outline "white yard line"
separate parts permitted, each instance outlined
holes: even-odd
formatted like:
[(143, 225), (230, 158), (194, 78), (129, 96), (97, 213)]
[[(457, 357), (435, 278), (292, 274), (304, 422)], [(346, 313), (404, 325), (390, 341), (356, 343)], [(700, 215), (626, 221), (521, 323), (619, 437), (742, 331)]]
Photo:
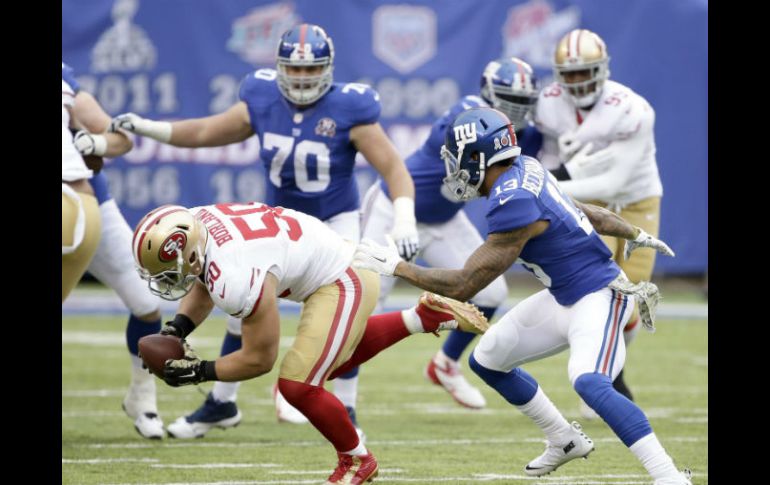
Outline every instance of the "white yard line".
[[(167, 447), (168, 448), (258, 448), (278, 446), (283, 447), (296, 447), (319, 446), (326, 445), (325, 441), (317, 440), (313, 441), (296, 441), (240, 442), (200, 442), (194, 441), (186, 442), (147, 444), (138, 442), (122, 443), (106, 443), (74, 444), (73, 447), (79, 447), (99, 449), (134, 449)], [(376, 446), (428, 446), (517, 444), (526, 443), (544, 443), (544, 438), (493, 438), (491, 439), (433, 439), (411, 440), (368, 440), (367, 443)], [(700, 443), (708, 441), (708, 437), (688, 436), (667, 436), (664, 441), (669, 442)], [(622, 445), (617, 437), (594, 438), (594, 442)]]

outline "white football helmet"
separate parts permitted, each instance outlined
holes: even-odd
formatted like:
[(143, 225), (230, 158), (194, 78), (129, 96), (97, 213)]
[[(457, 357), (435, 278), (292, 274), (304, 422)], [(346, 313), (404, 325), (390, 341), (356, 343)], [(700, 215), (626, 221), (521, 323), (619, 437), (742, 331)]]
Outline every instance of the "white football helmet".
[[(595, 33), (585, 29), (575, 29), (563, 36), (557, 45), (554, 57), (554, 75), (558, 82), (571, 96), (578, 107), (587, 108), (593, 105), (600, 96), (605, 81), (609, 78), (610, 72), (608, 66), (610, 58), (603, 40)], [(568, 81), (566, 77), (571, 77), (570, 73), (576, 74), (581, 71), (585, 71), (586, 79), (577, 81)]]
[(132, 246), (137, 269), (142, 279), (146, 280), (152, 293), (166, 300), (176, 300), (183, 297), (191, 290), (196, 278), (202, 272), (208, 233), (204, 224), (197, 219), (183, 206), (167, 205), (156, 208), (146, 215), (138, 224), (134, 232)]

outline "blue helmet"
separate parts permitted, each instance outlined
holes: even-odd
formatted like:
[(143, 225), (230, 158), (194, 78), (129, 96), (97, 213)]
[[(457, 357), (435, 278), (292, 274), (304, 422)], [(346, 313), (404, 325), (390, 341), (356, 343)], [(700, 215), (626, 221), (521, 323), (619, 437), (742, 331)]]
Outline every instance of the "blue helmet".
[(536, 103), (538, 95), (538, 81), (530, 65), (515, 57), (511, 57), (492, 61), (486, 65), (481, 78), (481, 88), (480, 95), (491, 106), (503, 112), (511, 120), (516, 130), (525, 127), (527, 117)]
[[(302, 24), (285, 32), (281, 37), (277, 52), (277, 76), (278, 86), (283, 95), (291, 102), (298, 105), (306, 105), (314, 103), (319, 99), (331, 88), (333, 80), (333, 68), (334, 50), (332, 40), (320, 26), (309, 24)], [(288, 74), (286, 69), (291, 67), (309, 66), (323, 66), (321, 73), (310, 76)]]
[(483, 182), (487, 168), (493, 164), (519, 156), (522, 150), (518, 145), (513, 126), (503, 113), (493, 108), (481, 107), (467, 110), (459, 114), (447, 129), (444, 144), (441, 149), (441, 157), (445, 163), (447, 174), (443, 181), (445, 185), (460, 202), (479, 197), (479, 189)]

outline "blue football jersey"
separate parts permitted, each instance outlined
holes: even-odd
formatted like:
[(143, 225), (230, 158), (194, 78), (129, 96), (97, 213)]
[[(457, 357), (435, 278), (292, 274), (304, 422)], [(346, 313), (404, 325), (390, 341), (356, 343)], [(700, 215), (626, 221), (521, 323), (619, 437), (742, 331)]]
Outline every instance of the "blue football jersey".
[(295, 209), (314, 216), (322, 220), (326, 220), (342, 212), (357, 210), (359, 206), (359, 192), (353, 173), (357, 150), (349, 139), (350, 129), (357, 125), (374, 123), (378, 120), (381, 108), (378, 94), (366, 85), (354, 83), (335, 83), (319, 101), (307, 108), (297, 108), (286, 100), (277, 86), (275, 69), (260, 69), (246, 76), (240, 86), (239, 98), (247, 104), (252, 128), (261, 141), (260, 156), (268, 176), (266, 199), (268, 205)]
[(73, 69), (69, 66), (62, 62), (62, 79), (69, 84), (73, 91), (77, 94), (80, 89), (79, 83), (75, 80), (74, 73)]
[(526, 243), (517, 261), (534, 274), (548, 288), (560, 305), (571, 305), (584, 296), (607, 286), (619, 274), (620, 269), (611, 258), (611, 253), (581, 210), (574, 206), (570, 198), (561, 192), (555, 179), (536, 159), (526, 156), (518, 156), (511, 168), (502, 174), (492, 188), (488, 201), (487, 219), (490, 233), (507, 232), (527, 225), (539, 220), (546, 220), (551, 223), (545, 232)]
[[(428, 138), (422, 146), (404, 161), (415, 185), (415, 214), (418, 222), (430, 224), (442, 223), (448, 221), (464, 206), (464, 202), (457, 202), (449, 192), (442, 192), (443, 178), (447, 175), (444, 163), (440, 156), (440, 150), (445, 141), (446, 129), (460, 113), (468, 109), (488, 106), (486, 102), (478, 96), (465, 96), (456, 103), (433, 124)], [(539, 150), (542, 143), (542, 136), (534, 126), (528, 126), (516, 133), (518, 142), (523, 154), (535, 156)], [(382, 190), (389, 196), (388, 186), (381, 180)]]

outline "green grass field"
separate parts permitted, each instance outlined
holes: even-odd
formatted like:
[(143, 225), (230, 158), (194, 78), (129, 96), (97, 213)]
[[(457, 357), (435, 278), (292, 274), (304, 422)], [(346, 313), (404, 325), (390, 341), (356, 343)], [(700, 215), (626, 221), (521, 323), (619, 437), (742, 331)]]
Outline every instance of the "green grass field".
[[(203, 440), (142, 440), (120, 408), (130, 378), (129, 363), (123, 337), (125, 317), (65, 316), (62, 321), (62, 484), (293, 484), (322, 483), (337, 463), (334, 450), (311, 425), (278, 424), (269, 392), (278, 372), (242, 384), (238, 402), (244, 420), (236, 429), (212, 430)], [(543, 451), (543, 439), (537, 427), (466, 369), (466, 376), (481, 389), (489, 403), (484, 411), (463, 410), (441, 389), (427, 382), (421, 372), (443, 340), (430, 335), (415, 335), (382, 353), (361, 369), (358, 416), (381, 467), (376, 483), (428, 483), (648, 484), (652, 482), (641, 465), (602, 422), (580, 420), (586, 432), (596, 442), (596, 450), (588, 460), (574, 460), (547, 477), (531, 478), (524, 476), (523, 465)], [(706, 321), (658, 320), (656, 334), (641, 332), (628, 353), (626, 379), (652, 423), (654, 431), (679, 466), (693, 469), (693, 484), (708, 484), (708, 329)], [(567, 381), (566, 353), (526, 366), (569, 419), (579, 419), (577, 397)], [(174, 389), (158, 380), (159, 411), (166, 424), (199, 406), (212, 384)], [(189, 339), (203, 359), (217, 357), (224, 329), (224, 317), (212, 317)], [(285, 316), (282, 326), (282, 354), (296, 329), (296, 316)]]

